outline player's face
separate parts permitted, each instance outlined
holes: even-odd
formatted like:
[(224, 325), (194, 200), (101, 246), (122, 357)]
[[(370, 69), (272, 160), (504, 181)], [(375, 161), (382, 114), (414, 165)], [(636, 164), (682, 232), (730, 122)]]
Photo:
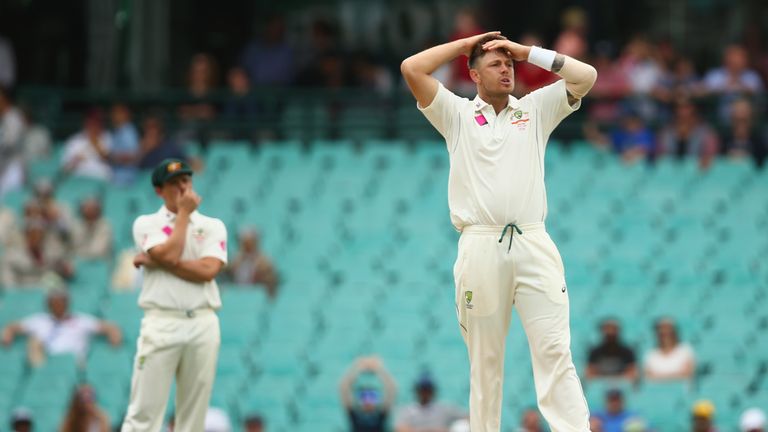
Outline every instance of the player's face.
[(492, 51), (477, 59), (476, 67), (470, 71), (471, 78), (477, 83), (479, 91), (490, 96), (499, 95), (510, 95), (514, 89), (514, 68), (512, 59), (507, 55), (499, 51)]
[(192, 183), (191, 176), (184, 174), (172, 178), (167, 181), (160, 187), (156, 188), (157, 193), (164, 201), (168, 209), (175, 211), (176, 203), (180, 195), (187, 190), (192, 188)]

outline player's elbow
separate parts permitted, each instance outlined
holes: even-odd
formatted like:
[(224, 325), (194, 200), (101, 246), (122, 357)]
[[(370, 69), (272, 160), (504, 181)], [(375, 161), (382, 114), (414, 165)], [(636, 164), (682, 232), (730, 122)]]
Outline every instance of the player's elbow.
[(588, 89), (591, 89), (597, 80), (598, 74), (597, 70), (591, 65), (587, 65), (586, 72), (585, 76), (586, 74), (585, 80), (588, 84)]
[(402, 61), (400, 67), (401, 74), (405, 77), (410, 77), (416, 74), (416, 71), (411, 57), (409, 57)]

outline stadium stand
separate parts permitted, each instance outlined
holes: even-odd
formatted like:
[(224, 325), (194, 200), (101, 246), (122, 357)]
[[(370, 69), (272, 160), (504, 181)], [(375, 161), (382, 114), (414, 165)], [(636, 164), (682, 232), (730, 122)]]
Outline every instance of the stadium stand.
[[(233, 249), (239, 227), (257, 225), (263, 234), (263, 247), (274, 259), (283, 281), (278, 297), (270, 302), (262, 289), (222, 284), (222, 343), (212, 404), (228, 411), (238, 431), (246, 414), (264, 414), (270, 431), (343, 431), (347, 425), (336, 390), (345, 366), (361, 355), (378, 354), (401, 385), (398, 405), (410, 400), (409, 384), (426, 368), (435, 375), (440, 398), (465, 406), (469, 395), (466, 351), (455, 323), (452, 272), (457, 236), (449, 223), (446, 192), (448, 161), (442, 142), (419, 141), (410, 145), (402, 141), (318, 141), (307, 147), (291, 140), (268, 142), (256, 148), (242, 142), (213, 142), (205, 155), (206, 170), (194, 178), (206, 212), (227, 222)], [(766, 301), (768, 278), (768, 171), (756, 171), (749, 163), (718, 160), (708, 172), (699, 172), (692, 161), (661, 160), (656, 166), (627, 166), (583, 143), (550, 143), (546, 164), (549, 193), (549, 229), (563, 256), (570, 293), (574, 360), (582, 373), (598, 321), (607, 315), (620, 317), (627, 341), (641, 354), (653, 345), (652, 321), (661, 315), (675, 318), (682, 336), (696, 351), (698, 366), (693, 384), (644, 382), (635, 387), (598, 380), (584, 383), (590, 405), (600, 405), (605, 389), (622, 385), (630, 408), (643, 414), (659, 432), (685, 430), (692, 402), (703, 397), (715, 401), (720, 431), (732, 431), (742, 408), (768, 405), (768, 371), (764, 333), (768, 324)], [(116, 427), (126, 407), (134, 351), (141, 318), (135, 292), (117, 293), (109, 288), (111, 263), (82, 261), (72, 285), (74, 308), (114, 321), (124, 331), (125, 343), (118, 349), (101, 342), (94, 343), (83, 371), (69, 358), (52, 358), (39, 370), (26, 367), (24, 341), (0, 349), (0, 425), (18, 402), (28, 406), (42, 419), (36, 430), (54, 430), (65, 410), (70, 389), (81, 379), (90, 382)], [(105, 213), (116, 229), (116, 251), (132, 247), (130, 228), (134, 216), (158, 206), (145, 181), (123, 189), (80, 179), (60, 178), (56, 195), (73, 206), (86, 194), (102, 194)], [(508, 340), (503, 428), (511, 428), (524, 408), (536, 404), (525, 337), (515, 317)], [(0, 296), (0, 326), (42, 308), (43, 296), (39, 290), (4, 288)], [(3, 203), (18, 213), (27, 191), (5, 197)], [(32, 177), (56, 173), (48, 160), (33, 165)], [(397, 121), (408, 121), (410, 115), (397, 113)], [(360, 113), (344, 113), (350, 122)]]

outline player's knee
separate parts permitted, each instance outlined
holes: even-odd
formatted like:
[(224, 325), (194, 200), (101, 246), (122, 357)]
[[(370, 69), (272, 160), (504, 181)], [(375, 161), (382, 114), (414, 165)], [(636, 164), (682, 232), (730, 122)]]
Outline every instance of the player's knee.
[(539, 356), (551, 359), (559, 359), (571, 356), (569, 341), (563, 337), (552, 337), (544, 339), (541, 344), (537, 344), (539, 353)]

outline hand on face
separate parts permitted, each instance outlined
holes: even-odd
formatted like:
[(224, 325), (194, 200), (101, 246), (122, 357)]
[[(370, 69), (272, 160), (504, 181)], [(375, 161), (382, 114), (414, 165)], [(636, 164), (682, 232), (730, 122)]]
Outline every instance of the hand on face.
[(184, 211), (188, 213), (194, 212), (198, 207), (202, 199), (193, 189), (189, 188), (184, 190), (177, 196), (177, 206), (179, 211)]

